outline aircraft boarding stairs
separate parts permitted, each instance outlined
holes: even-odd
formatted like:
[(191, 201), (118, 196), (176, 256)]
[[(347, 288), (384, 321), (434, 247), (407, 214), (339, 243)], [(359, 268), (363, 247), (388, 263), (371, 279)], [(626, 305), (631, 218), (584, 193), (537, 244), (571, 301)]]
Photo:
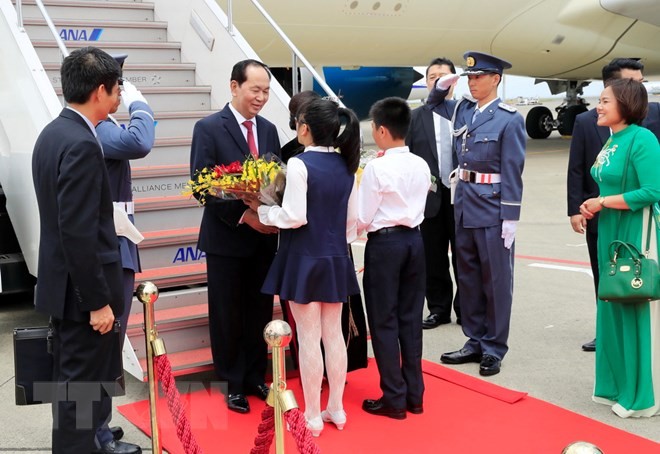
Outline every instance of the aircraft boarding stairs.
[[(230, 98), (229, 75), (234, 62), (244, 58), (258, 58), (238, 33), (231, 36), (221, 22), (227, 18), (217, 4), (204, 0), (187, 2), (157, 0), (153, 3), (136, 1), (46, 0), (44, 4), (69, 51), (89, 45), (97, 46), (112, 54), (127, 53), (123, 77), (136, 85), (142, 92), (155, 112), (156, 126), (156, 143), (151, 153), (144, 159), (132, 162), (132, 170), (136, 225), (146, 238), (139, 246), (143, 272), (136, 276), (136, 285), (149, 279), (160, 288), (160, 297), (156, 305), (157, 329), (165, 344), (176, 375), (211, 369), (208, 326), (205, 258), (195, 247), (202, 211), (194, 199), (181, 194), (189, 176), (189, 156), (193, 127), (196, 121), (223, 107)], [(33, 0), (23, 0), (24, 26), (58, 96), (62, 99), (59, 73), (61, 56), (55, 40)], [(129, 341), (124, 349), (126, 370), (140, 379), (146, 378), (142, 304), (134, 299), (127, 333)], [(269, 102), (263, 113), (278, 126), (282, 143), (289, 139), (287, 104), (289, 97), (274, 79)], [(128, 124), (128, 113), (121, 107), (115, 117), (122, 124)], [(275, 304), (275, 318), (282, 316), (279, 304)]]

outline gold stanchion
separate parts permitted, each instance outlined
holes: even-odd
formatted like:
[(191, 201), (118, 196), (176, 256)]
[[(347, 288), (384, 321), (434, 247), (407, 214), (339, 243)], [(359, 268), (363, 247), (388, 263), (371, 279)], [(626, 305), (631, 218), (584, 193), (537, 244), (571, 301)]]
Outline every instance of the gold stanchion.
[(136, 295), (139, 301), (143, 303), (144, 307), (144, 328), (146, 336), (147, 366), (149, 390), (150, 411), (150, 415), (152, 438), (152, 450), (154, 454), (162, 454), (159, 437), (159, 430), (157, 416), (158, 385), (154, 367), (154, 357), (165, 354), (165, 349), (163, 341), (159, 338), (157, 333), (154, 314), (154, 304), (158, 298), (159, 292), (157, 286), (151, 282), (147, 281), (140, 284), (136, 290)]
[(289, 343), (292, 336), (292, 332), (290, 326), (282, 320), (273, 320), (268, 324), (264, 330), (264, 338), (272, 350), (272, 358), (273, 382), (266, 402), (274, 408), (274, 420), (275, 432), (276, 454), (284, 454), (284, 444), (283, 413), (298, 407), (292, 391), (286, 389), (286, 373), (284, 361), (284, 349)]

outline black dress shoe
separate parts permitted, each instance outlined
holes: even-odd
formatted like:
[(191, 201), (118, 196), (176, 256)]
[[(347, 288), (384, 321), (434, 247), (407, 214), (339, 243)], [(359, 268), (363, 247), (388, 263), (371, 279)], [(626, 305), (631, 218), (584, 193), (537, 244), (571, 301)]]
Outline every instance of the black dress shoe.
[(485, 354), (480, 363), (480, 367), (479, 371), (480, 375), (485, 376), (490, 376), (498, 374), (500, 372), (501, 364), (501, 360), (491, 355)]
[(229, 394), (226, 399), (228, 407), (228, 409), (239, 413), (249, 413), (250, 409), (248, 401), (245, 395), (240, 393), (236, 394)]
[(422, 414), (423, 412), (423, 404), (412, 404), (408, 403), (407, 406), (407, 411), (413, 414)]
[(122, 428), (118, 426), (114, 427), (110, 427), (110, 431), (115, 441), (118, 441), (122, 439), (124, 435), (124, 432)]
[(451, 364), (462, 364), (472, 362), (480, 362), (482, 358), (482, 355), (478, 353), (475, 353), (465, 348), (463, 348), (457, 351), (442, 354), (440, 359), (442, 363)]
[(266, 400), (268, 396), (270, 389), (266, 384), (261, 384), (255, 386), (248, 391), (247, 394), (256, 396), (262, 400)]
[(406, 413), (406, 409), (397, 409), (389, 406), (383, 403), (381, 399), (375, 400), (369, 399), (363, 400), (362, 409), (367, 412), (374, 415), (385, 416), (395, 419), (401, 420), (407, 417)]
[(100, 449), (92, 451), (93, 454), (141, 454), (142, 450), (138, 445), (112, 440), (105, 445)]
[(451, 323), (451, 319), (442, 317), (438, 314), (430, 314), (427, 318), (423, 320), (422, 325), (422, 329), (431, 329), (439, 326), (443, 324), (447, 324)]
[(594, 352), (596, 349), (596, 339), (593, 339), (593, 340), (582, 345), (582, 350), (586, 352)]

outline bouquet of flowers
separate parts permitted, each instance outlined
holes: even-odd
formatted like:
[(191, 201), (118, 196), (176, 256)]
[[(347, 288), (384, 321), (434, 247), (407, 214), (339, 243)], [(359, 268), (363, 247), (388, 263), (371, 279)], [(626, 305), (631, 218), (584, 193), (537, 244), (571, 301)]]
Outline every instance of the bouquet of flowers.
[(217, 165), (211, 168), (206, 168), (196, 171), (192, 179), (188, 181), (184, 191), (184, 195), (194, 195), (203, 206), (208, 195), (215, 197), (228, 200), (246, 199), (255, 197), (264, 198), (263, 202), (272, 204), (281, 202), (284, 185), (284, 167), (276, 156), (269, 155), (256, 159), (250, 157), (242, 163), (238, 161), (233, 162), (228, 165)]

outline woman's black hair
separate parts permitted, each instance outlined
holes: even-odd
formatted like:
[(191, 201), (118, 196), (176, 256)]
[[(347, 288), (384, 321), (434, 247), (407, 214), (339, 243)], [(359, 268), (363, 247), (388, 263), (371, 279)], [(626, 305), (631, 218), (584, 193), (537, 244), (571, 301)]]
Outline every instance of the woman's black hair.
[[(297, 114), (297, 123), (306, 124), (309, 128), (315, 145), (322, 146), (333, 146), (339, 149), (340, 153), (345, 160), (349, 171), (354, 174), (359, 167), (360, 147), (360, 131), (359, 120), (352, 110), (340, 107), (335, 102), (326, 99), (310, 100)], [(344, 129), (339, 135), (343, 117)]]

